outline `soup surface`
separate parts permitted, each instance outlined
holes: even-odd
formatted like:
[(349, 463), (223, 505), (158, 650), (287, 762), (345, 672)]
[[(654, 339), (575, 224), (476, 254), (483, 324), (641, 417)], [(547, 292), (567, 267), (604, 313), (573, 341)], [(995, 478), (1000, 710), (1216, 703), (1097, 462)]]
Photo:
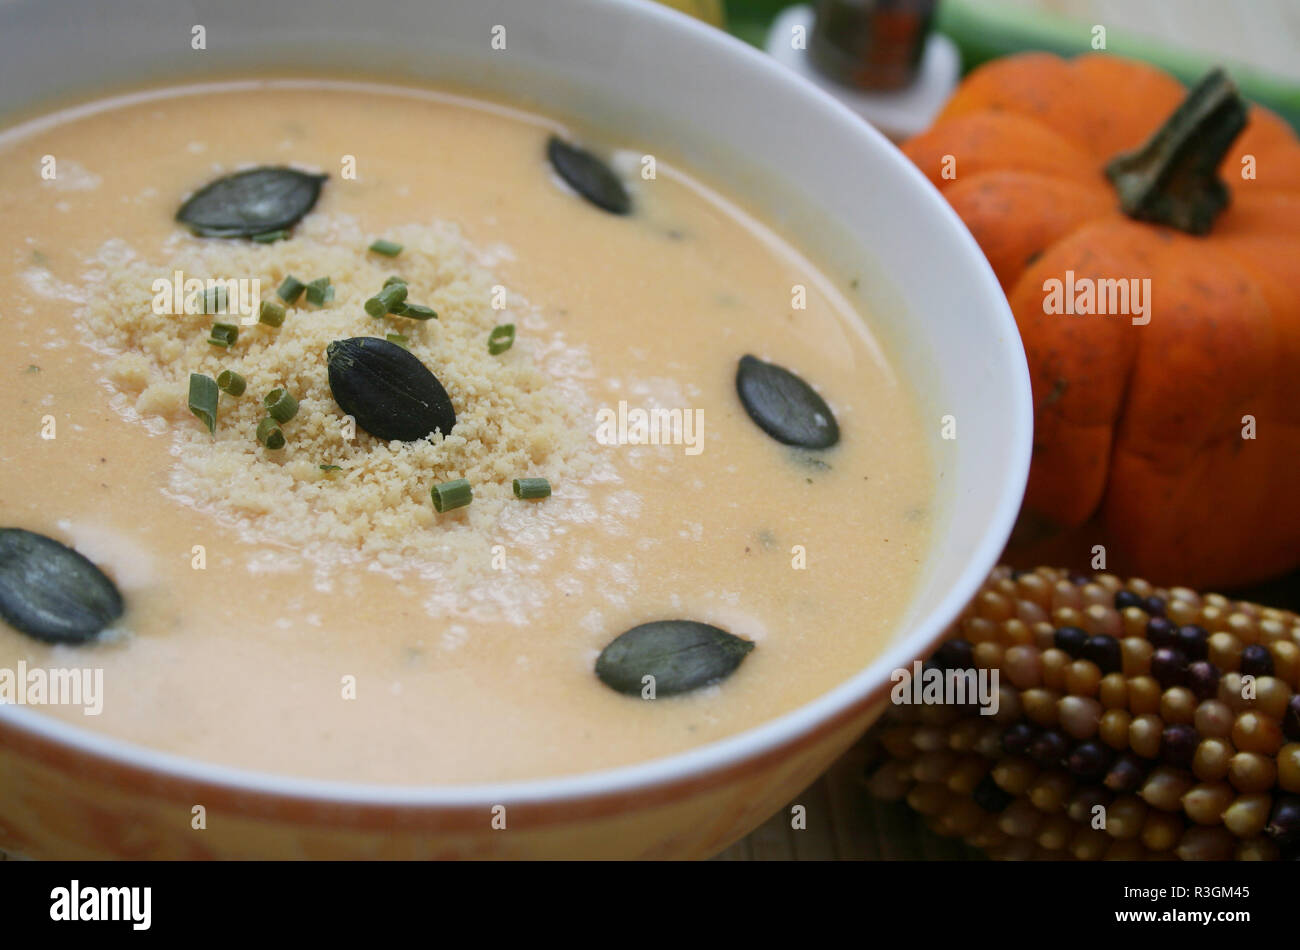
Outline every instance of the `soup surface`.
[[(0, 623), (0, 669), (102, 669), (102, 711), (51, 704), (38, 709), (83, 727), (206, 761), (313, 777), (397, 783), (463, 783), (567, 774), (654, 759), (739, 732), (807, 702), (865, 666), (893, 634), (926, 559), (935, 484), (915, 403), (856, 312), (854, 283), (829, 277), (742, 208), (639, 143), (487, 103), (422, 90), (269, 79), (146, 93), (33, 121), (0, 137), (0, 380), (0, 525), (37, 531), (76, 547), (115, 580), (127, 604), (123, 618), (90, 645), (48, 645)], [(459, 420), (450, 434), (413, 443), (387, 443), (347, 428), (328, 386), (324, 345), (333, 339), (393, 333), (446, 385)], [(756, 644), (729, 678), (686, 694), (649, 700), (614, 692), (592, 672), (598, 654), (614, 637), (643, 622), (679, 618), (710, 623)], [(210, 181), (249, 166), (291, 166), (328, 175), (316, 205), (286, 239), (270, 243), (196, 237), (174, 219), (184, 198)], [(167, 312), (156, 288), (186, 278), (250, 278), (268, 299), (286, 275), (332, 278), (333, 300), (289, 306), (283, 326), (247, 325), (229, 348), (208, 343), (213, 316)], [(783, 445), (754, 424), (736, 394), (737, 363), (746, 353), (787, 368), (811, 384), (833, 410), (842, 436), (835, 447), (815, 452)], [(550, 135), (582, 143), (606, 157), (632, 195), (632, 215), (606, 214), (564, 185), (546, 160)], [(222, 396), (213, 434), (186, 407), (188, 376), (231, 368), (248, 380), (244, 396)], [(283, 428), (286, 448), (271, 452), (253, 437), (265, 392), (278, 385), (296, 394), (301, 409)], [(395, 273), (439, 319), (371, 318), (362, 306)], [(430, 486), (463, 476), (474, 486), (469, 507), (437, 514)], [(513, 478), (548, 477), (550, 498), (516, 500)], [(509, 351), (488, 353), (488, 332), (509, 322), (517, 329)], [(666, 428), (648, 445), (637, 414), (659, 409)], [(394, 258), (367, 249), (377, 237), (404, 245)]]

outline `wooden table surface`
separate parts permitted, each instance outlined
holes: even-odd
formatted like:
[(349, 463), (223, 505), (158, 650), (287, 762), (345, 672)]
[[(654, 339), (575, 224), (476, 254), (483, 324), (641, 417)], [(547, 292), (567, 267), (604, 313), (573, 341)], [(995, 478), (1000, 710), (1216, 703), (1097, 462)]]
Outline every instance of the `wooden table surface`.
[[(751, 834), (722, 853), (716, 860), (969, 860), (982, 858), (979, 852), (956, 839), (943, 838), (928, 831), (917, 814), (901, 803), (884, 803), (869, 796), (862, 778), (867, 758), (866, 743), (858, 743), (819, 780)], [(797, 830), (792, 827), (792, 806), (803, 805), (806, 827)]]

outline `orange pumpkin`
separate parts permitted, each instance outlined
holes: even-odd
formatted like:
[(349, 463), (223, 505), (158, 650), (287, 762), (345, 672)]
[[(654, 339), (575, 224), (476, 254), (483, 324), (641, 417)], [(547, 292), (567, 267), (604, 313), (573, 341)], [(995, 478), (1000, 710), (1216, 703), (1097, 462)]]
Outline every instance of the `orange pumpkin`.
[[(1072, 530), (1075, 562), (1095, 543), (1107, 544), (1108, 568), (1201, 587), (1238, 585), (1275, 576), (1300, 565), (1300, 143), (1288, 126), (1270, 112), (1245, 106), (1223, 73), (1212, 73), (1189, 94), (1176, 80), (1149, 66), (1099, 53), (1067, 61), (1048, 54), (1024, 54), (989, 63), (966, 78), (931, 129), (908, 142), (903, 149), (942, 192), (978, 240), (1008, 296), (1027, 351), (1035, 402), (1035, 445), (1022, 522)], [(1076, 283), (1150, 279), (1149, 324), (1139, 316), (1046, 312), (1072, 271)]]

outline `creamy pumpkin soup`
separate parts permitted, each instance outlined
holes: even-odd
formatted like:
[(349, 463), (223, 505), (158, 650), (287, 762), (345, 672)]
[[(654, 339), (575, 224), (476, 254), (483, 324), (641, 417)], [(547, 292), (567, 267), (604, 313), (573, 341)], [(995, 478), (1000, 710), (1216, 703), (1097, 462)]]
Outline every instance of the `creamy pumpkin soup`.
[[(406, 88), (272, 79), (149, 91), (19, 124), (0, 137), (0, 379), (0, 672), (0, 698), (121, 739), (212, 762), (320, 778), (401, 783), (459, 783), (568, 774), (657, 758), (739, 732), (809, 701), (869, 663), (894, 632), (928, 553), (934, 480), (913, 396), (868, 331), (849, 280), (823, 274), (779, 234), (628, 132), (598, 131), (490, 103)], [(40, 673), (86, 669), (100, 678), (95, 703), (27, 691)]]

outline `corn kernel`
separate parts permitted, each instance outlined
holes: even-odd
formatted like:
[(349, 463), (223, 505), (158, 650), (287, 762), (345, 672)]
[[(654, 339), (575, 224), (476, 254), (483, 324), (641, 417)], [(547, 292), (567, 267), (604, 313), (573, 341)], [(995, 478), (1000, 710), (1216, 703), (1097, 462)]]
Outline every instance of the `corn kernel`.
[[(976, 665), (1001, 672), (998, 715), (985, 718), (974, 707), (892, 707), (874, 734), (885, 759), (865, 782), (875, 796), (906, 800), (937, 833), (958, 836), (997, 859), (1223, 859), (1278, 860), (1284, 853), (1268, 831), (1277, 793), (1300, 794), (1300, 738), (1292, 699), (1300, 685), (1300, 619), (1293, 613), (1181, 588), (1161, 589), (1135, 578), (1125, 585), (1115, 575), (1098, 575), (1079, 585), (1065, 569), (1047, 568), (1015, 573), (1001, 566), (948, 633), (969, 640)], [(1193, 663), (1184, 676), (1162, 653), (1159, 682), (1152, 674), (1153, 645), (1146, 636), (1160, 634), (1162, 648), (1176, 626), (1194, 624), (1207, 630), (1204, 659), (1189, 631), (1176, 645)], [(1081, 658), (1057, 647), (1059, 625), (1118, 639), (1119, 647), (1101, 640)], [(1060, 640), (1072, 652), (1086, 649), (1077, 632)], [(1115, 593), (1127, 590), (1123, 610), (1115, 608)]]

